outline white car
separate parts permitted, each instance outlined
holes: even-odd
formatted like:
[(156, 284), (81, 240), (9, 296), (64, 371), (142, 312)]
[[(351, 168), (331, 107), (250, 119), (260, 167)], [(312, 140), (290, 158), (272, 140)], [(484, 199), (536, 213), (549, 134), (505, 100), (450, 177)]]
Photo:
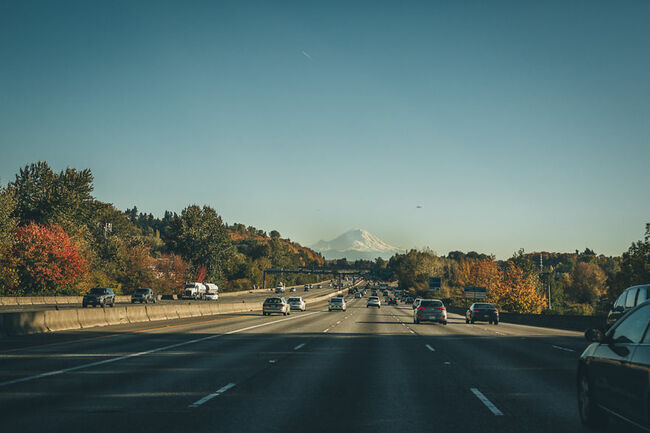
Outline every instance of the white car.
[(370, 296), (368, 299), (367, 304), (367, 308), (373, 306), (371, 307), (375, 307), (380, 308), (381, 304), (381, 302), (378, 296)]
[(264, 301), (263, 306), (263, 315), (280, 314), (286, 315), (290, 314), (290, 309), (289, 305), (283, 297), (269, 297)]
[(204, 299), (207, 300), (218, 300), (219, 297), (217, 292), (206, 292), (204, 296)]
[(289, 305), (291, 310), (295, 310), (304, 311), (306, 310), (306, 305), (302, 297), (290, 297), (288, 300)]

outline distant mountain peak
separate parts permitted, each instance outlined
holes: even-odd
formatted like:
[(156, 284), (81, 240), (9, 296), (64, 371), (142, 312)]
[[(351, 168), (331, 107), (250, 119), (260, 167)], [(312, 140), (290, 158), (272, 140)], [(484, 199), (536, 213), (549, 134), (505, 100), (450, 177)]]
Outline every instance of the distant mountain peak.
[(365, 259), (371, 260), (380, 257), (387, 259), (401, 250), (386, 243), (366, 230), (359, 228), (355, 228), (344, 233), (331, 241), (326, 241), (322, 240), (312, 246), (312, 249), (317, 250), (328, 259), (346, 258), (350, 260)]

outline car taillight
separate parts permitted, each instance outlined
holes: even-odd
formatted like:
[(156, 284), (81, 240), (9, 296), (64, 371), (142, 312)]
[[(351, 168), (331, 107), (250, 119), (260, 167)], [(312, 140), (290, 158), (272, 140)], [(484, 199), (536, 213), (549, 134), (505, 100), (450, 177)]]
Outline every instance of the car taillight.
[(439, 310), (441, 310), (445, 311), (447, 309), (444, 307), (438, 307)]
[(494, 310), (493, 313), (497, 313), (498, 315), (498, 310)]
[(418, 311), (426, 309), (424, 307), (420, 307), (419, 306)]

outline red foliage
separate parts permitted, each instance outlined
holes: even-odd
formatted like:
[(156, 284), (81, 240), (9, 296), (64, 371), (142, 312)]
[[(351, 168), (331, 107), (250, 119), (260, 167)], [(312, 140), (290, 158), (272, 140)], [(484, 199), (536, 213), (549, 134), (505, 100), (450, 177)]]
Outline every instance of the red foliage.
[(201, 283), (203, 283), (207, 273), (207, 269), (205, 265), (202, 265), (197, 268), (194, 281)]
[(17, 258), (21, 284), (31, 292), (54, 292), (63, 287), (70, 285), (81, 275), (87, 271), (87, 265), (72, 242), (69, 236), (60, 226), (56, 225), (45, 227), (32, 222), (19, 228), (16, 233), (16, 241), (14, 247), (14, 254)]

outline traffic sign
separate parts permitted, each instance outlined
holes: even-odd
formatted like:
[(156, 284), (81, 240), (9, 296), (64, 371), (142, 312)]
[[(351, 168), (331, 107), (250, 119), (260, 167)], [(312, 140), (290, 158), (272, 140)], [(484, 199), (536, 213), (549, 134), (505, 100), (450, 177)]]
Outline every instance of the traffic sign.
[(465, 296), (466, 298), (477, 299), (485, 299), (487, 296), (487, 291), (485, 287), (464, 286), (464, 290)]
[(439, 291), (441, 287), (441, 278), (439, 277), (429, 277), (429, 290), (432, 291)]

